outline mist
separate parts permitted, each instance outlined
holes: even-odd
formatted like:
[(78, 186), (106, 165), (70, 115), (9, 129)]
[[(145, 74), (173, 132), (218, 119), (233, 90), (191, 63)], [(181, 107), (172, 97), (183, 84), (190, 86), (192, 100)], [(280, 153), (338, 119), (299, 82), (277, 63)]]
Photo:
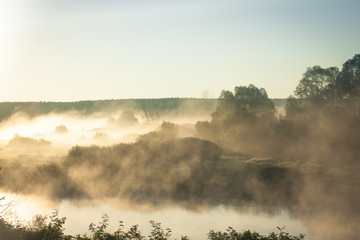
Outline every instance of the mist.
[[(1, 160), (2, 172), (1, 184), (3, 191), (12, 192), (32, 198), (43, 199), (53, 206), (67, 200), (78, 206), (94, 206), (105, 203), (120, 209), (132, 209), (142, 212), (150, 212), (159, 209), (180, 207), (195, 212), (201, 212), (209, 210), (220, 205), (231, 208), (248, 209), (248, 211), (260, 211), (272, 215), (278, 214), (285, 208), (294, 217), (301, 217), (313, 236), (341, 236), (349, 233), (357, 233), (357, 227), (359, 209), (357, 199), (359, 193), (355, 187), (359, 179), (356, 168), (344, 171), (325, 166), (310, 163), (302, 164), (298, 168), (295, 161), (287, 162), (267, 157), (228, 153), (211, 141), (192, 137), (179, 137), (181, 126), (168, 122), (164, 122), (155, 130), (138, 136), (134, 142), (103, 146), (96, 145), (82, 146), (73, 146), (64, 154), (53, 154), (54, 143), (41, 139), (37, 140), (27, 137), (14, 136), (1, 151), (8, 151), (12, 148), (22, 148), (23, 144), (30, 144), (33, 154), (23, 155)], [(344, 220), (351, 221), (345, 226), (339, 224)], [(339, 226), (330, 230), (328, 226)], [(321, 220), (322, 225), (317, 224)]]
[[(52, 205), (59, 205), (65, 201), (79, 207), (107, 204), (119, 209), (130, 209), (141, 212), (180, 208), (197, 213), (202, 213), (220, 206), (240, 212), (248, 211), (261, 212), (274, 217), (286, 209), (291, 217), (301, 219), (313, 239), (355, 239), (359, 236), (360, 206), (359, 170), (360, 118), (357, 92), (347, 91), (346, 85), (341, 85), (349, 77), (345, 73), (347, 61), (341, 71), (332, 68), (324, 69), (317, 66), (308, 69), (293, 95), (287, 99), (274, 101), (268, 98), (266, 90), (252, 85), (235, 87), (234, 91), (224, 90), (217, 101), (206, 99), (197, 100), (161, 99), (118, 101), (90, 101), (83, 105), (66, 103), (60, 108), (53, 102), (54, 109), (48, 108), (49, 104), (10, 104), (7, 108), (11, 114), (4, 114), (0, 123), (1, 155), (1, 189), (5, 192), (13, 192), (25, 197), (41, 199)], [(310, 80), (318, 76), (320, 71), (325, 88), (315, 91)], [(38, 109), (32, 113), (28, 109)]]

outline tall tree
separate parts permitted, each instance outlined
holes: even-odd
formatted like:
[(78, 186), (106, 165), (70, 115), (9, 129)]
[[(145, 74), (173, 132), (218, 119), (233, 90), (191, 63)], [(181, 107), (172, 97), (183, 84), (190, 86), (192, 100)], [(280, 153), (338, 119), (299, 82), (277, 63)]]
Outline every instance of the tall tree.
[(306, 72), (303, 74), (303, 78), (300, 81), (294, 93), (297, 97), (310, 99), (313, 100), (328, 100), (337, 98), (338, 93), (337, 92), (336, 85), (337, 77), (339, 73), (339, 69), (337, 67), (323, 68), (319, 66), (308, 67)]
[(355, 54), (353, 58), (348, 60), (344, 63), (341, 71), (339, 74), (337, 81), (339, 89), (340, 89), (342, 98), (356, 97), (360, 97), (360, 54)]
[(251, 84), (248, 87), (244, 86), (239, 86), (235, 87), (234, 95), (237, 107), (243, 108), (249, 111), (264, 110), (273, 110), (275, 109), (274, 104), (268, 97), (266, 90), (264, 88), (260, 88), (260, 89), (255, 86)]
[(222, 109), (227, 109), (235, 107), (235, 98), (232, 92), (231, 91), (223, 90), (222, 90), (221, 94), (218, 100), (219, 104), (219, 107)]

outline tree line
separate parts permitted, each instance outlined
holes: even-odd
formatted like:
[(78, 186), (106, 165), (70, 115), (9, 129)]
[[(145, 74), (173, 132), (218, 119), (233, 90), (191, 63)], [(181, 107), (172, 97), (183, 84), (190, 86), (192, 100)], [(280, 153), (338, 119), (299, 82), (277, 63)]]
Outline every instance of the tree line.
[(0, 122), (5, 120), (17, 113), (24, 113), (30, 117), (36, 117), (52, 113), (63, 113), (76, 112), (79, 114), (86, 116), (96, 113), (109, 113), (127, 110), (142, 115), (149, 120), (157, 119), (167, 114), (176, 112), (178, 115), (185, 114), (208, 113), (213, 111), (216, 109), (217, 103), (216, 99), (196, 98), (159, 98), (157, 99), (129, 99), (107, 100), (94, 100), (71, 102), (0, 102)]
[(360, 153), (358, 146), (360, 142), (360, 53), (356, 55), (344, 63), (341, 71), (336, 67), (325, 68), (314, 66), (307, 69), (294, 92), (294, 96), (290, 96), (287, 100), (285, 110), (287, 114), (278, 116), (273, 102), (269, 98), (265, 89), (252, 85), (235, 87), (234, 92), (223, 90), (218, 100), (218, 107), (212, 114), (212, 120), (196, 123), (197, 136), (213, 141), (221, 146), (226, 153), (245, 153), (255, 155), (265, 155), (288, 160), (314, 161), (330, 163), (351, 164), (358, 163), (357, 159)]

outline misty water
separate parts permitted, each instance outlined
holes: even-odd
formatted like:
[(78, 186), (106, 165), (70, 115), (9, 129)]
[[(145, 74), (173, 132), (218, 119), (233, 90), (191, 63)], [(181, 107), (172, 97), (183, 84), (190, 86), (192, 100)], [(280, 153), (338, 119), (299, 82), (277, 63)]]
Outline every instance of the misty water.
[[(13, 110), (3, 103), (5, 116), (0, 123), (0, 142), (1, 190), (9, 199), (13, 199), (11, 210), (22, 221), (29, 221), (37, 214), (50, 215), (55, 209), (59, 209), (59, 217), (66, 217), (65, 233), (75, 235), (89, 232), (89, 223), (99, 223), (105, 213), (109, 216), (109, 232), (116, 231), (120, 221), (124, 221), (125, 229), (137, 224), (143, 235), (147, 236), (151, 227), (149, 220), (160, 222), (163, 228), (172, 228), (174, 240), (186, 235), (192, 239), (205, 239), (209, 230), (224, 231), (230, 226), (238, 231), (253, 230), (265, 235), (285, 226), (285, 231), (293, 235), (306, 234), (306, 239), (335, 239), (346, 235), (355, 240), (358, 232), (358, 173), (355, 162), (357, 155), (356, 145), (347, 145), (347, 134), (338, 139), (340, 133), (332, 130), (338, 119), (322, 114), (317, 122), (311, 122), (318, 131), (309, 131), (309, 136), (303, 137), (303, 123), (291, 118), (286, 123), (279, 112), (270, 111), (273, 117), (262, 117), (255, 121), (246, 115), (237, 116), (232, 128), (226, 122), (233, 118), (232, 112), (220, 112), (213, 107), (209, 107), (204, 99), (193, 108), (189, 104), (166, 111), (152, 111), (159, 105), (152, 105), (147, 109), (131, 107), (124, 110), (111, 101), (101, 108), (106, 110), (96, 111), (89, 107), (75, 111), (47, 108), (40, 104), (14, 106)], [(339, 148), (333, 149), (332, 141), (326, 142), (323, 136), (337, 139)], [(344, 166), (336, 163), (345, 156), (348, 161)], [(326, 159), (327, 162), (317, 162), (313, 159)], [(161, 100), (157, 103), (168, 105), (166, 101)], [(350, 128), (341, 131), (351, 132)], [(14, 216), (4, 216), (10, 219)]]
[(80, 207), (66, 201), (56, 206), (52, 206), (45, 202), (39, 200), (22, 198), (18, 196), (11, 197), (16, 200), (12, 212), (16, 214), (19, 220), (30, 221), (32, 217), (38, 214), (49, 215), (57, 208), (61, 217), (66, 216), (65, 233), (75, 235), (81, 233), (89, 233), (89, 223), (97, 223), (101, 221), (101, 217), (106, 213), (109, 217), (109, 231), (114, 232), (119, 227), (119, 221), (123, 221), (126, 229), (137, 224), (143, 235), (148, 235), (150, 231), (150, 226), (149, 221), (153, 220), (161, 223), (163, 228), (171, 228), (172, 232), (172, 239), (179, 239), (182, 235), (187, 236), (191, 239), (206, 239), (206, 235), (210, 230), (223, 231), (230, 226), (238, 230), (253, 230), (265, 235), (271, 232), (278, 232), (277, 227), (281, 227), (286, 226), (285, 230), (291, 234), (296, 235), (302, 233), (307, 235), (307, 239), (312, 239), (301, 219), (290, 216), (288, 211), (279, 209), (271, 209), (273, 213), (265, 212), (254, 207), (244, 208), (236, 208), (219, 206), (209, 209), (202, 209), (198, 211), (193, 211), (180, 208), (167, 208), (155, 210), (147, 209), (135, 210), (137, 209), (120, 209), (104, 204), (104, 205)]
[[(15, 200), (10, 212), (14, 213), (20, 221), (30, 221), (36, 214), (50, 215), (55, 209), (59, 209), (59, 216), (67, 218), (65, 226), (65, 233), (74, 235), (89, 232), (89, 223), (98, 223), (104, 214), (108, 214), (110, 223), (110, 231), (116, 231), (119, 221), (123, 221), (126, 229), (138, 223), (143, 234), (148, 235), (150, 228), (149, 220), (162, 223), (163, 228), (172, 228), (174, 238), (179, 238), (182, 234), (194, 239), (205, 239), (207, 233), (211, 230), (222, 231), (230, 226), (238, 230), (254, 230), (264, 234), (277, 231), (277, 226), (281, 227), (286, 225), (286, 230), (292, 234), (308, 233), (300, 219), (292, 218), (286, 209), (268, 209), (275, 213), (265, 212), (255, 207), (232, 207), (220, 205), (211, 207), (207, 206), (199, 207), (195, 210), (175, 206), (155, 208), (148, 206), (142, 206), (139, 210), (135, 207), (114, 207), (104, 201), (101, 205), (92, 203), (78, 205), (66, 200), (56, 203), (38, 196), (34, 199), (31, 195), (23, 196), (16, 194), (7, 194), (7, 199)], [(25, 114), (20, 114), (13, 116), (9, 120), (2, 123), (0, 133), (2, 148), (2, 158), (28, 166), (35, 164), (59, 161), (66, 155), (68, 150), (75, 145), (79, 144), (88, 146), (94, 144), (106, 146), (116, 143), (134, 141), (138, 136), (158, 128), (162, 121), (142, 122), (134, 124), (125, 120), (122, 122), (119, 116), (113, 118), (108, 116), (96, 115), (89, 117), (82, 117), (76, 114), (51, 114), (35, 118), (30, 118)], [(181, 128), (179, 135), (184, 137), (193, 135), (193, 124), (198, 120), (207, 120), (209, 115), (204, 115), (195, 119), (187, 118), (175, 119), (170, 117), (170, 120), (175, 121)]]

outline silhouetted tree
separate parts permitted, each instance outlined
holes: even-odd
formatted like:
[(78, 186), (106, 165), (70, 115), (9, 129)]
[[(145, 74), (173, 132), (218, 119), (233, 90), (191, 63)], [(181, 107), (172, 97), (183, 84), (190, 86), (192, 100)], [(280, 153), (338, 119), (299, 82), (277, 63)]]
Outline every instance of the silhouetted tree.
[(274, 103), (269, 99), (266, 91), (264, 88), (260, 88), (260, 89), (255, 86), (251, 84), (248, 87), (244, 86), (239, 86), (235, 87), (234, 95), (236, 103), (236, 107), (244, 109), (247, 111), (254, 111), (261, 110), (259, 111), (270, 110), (274, 110), (275, 108)]
[(223, 90), (222, 91), (218, 100), (219, 104), (219, 108), (222, 109), (227, 109), (235, 107), (235, 99), (234, 95), (231, 91)]
[(313, 101), (326, 100), (337, 98), (338, 92), (337, 94), (336, 81), (337, 77), (339, 73), (339, 69), (337, 67), (323, 68), (319, 66), (308, 67), (307, 70), (303, 75), (303, 78), (301, 79), (299, 84), (296, 88), (295, 95), (301, 98), (305, 98), (313, 100)]
[(253, 112), (267, 110), (275, 110), (274, 104), (268, 97), (266, 90), (263, 88), (258, 88), (251, 84), (248, 86), (236, 86), (233, 93), (227, 90), (223, 90), (218, 100), (219, 104), (218, 111), (239, 110), (245, 112)]
[(344, 63), (341, 71), (339, 74), (337, 81), (338, 87), (341, 92), (341, 96), (342, 98), (346, 98), (360, 96), (360, 54), (355, 54), (353, 58), (348, 60)]
[(360, 96), (360, 54), (355, 54), (353, 58), (346, 61), (343, 65), (341, 71), (336, 67), (323, 68), (317, 65), (312, 67), (307, 68), (307, 69), (294, 92), (297, 97), (304, 99), (311, 100), (312, 103), (320, 101), (327, 102), (330, 100), (339, 100), (356, 97)]
[[(196, 125), (196, 129), (200, 137), (209, 139), (220, 145), (224, 149), (231, 151), (243, 151), (251, 145), (250, 149), (248, 153), (253, 152), (251, 153), (257, 152), (259, 146), (267, 143), (271, 134), (268, 130), (267, 126), (273, 124), (275, 120), (275, 106), (271, 99), (269, 99), (266, 90), (263, 88), (258, 88), (251, 84), (248, 86), (239, 86), (235, 87), (234, 92), (223, 90), (218, 100), (219, 104), (217, 110), (213, 113), (211, 122), (198, 122)], [(262, 137), (259, 142), (258, 134), (261, 134)]]
[(295, 116), (300, 113), (303, 112), (303, 108), (299, 99), (297, 99), (293, 96), (289, 96), (287, 99), (285, 109), (287, 118), (288, 117), (290, 117)]

